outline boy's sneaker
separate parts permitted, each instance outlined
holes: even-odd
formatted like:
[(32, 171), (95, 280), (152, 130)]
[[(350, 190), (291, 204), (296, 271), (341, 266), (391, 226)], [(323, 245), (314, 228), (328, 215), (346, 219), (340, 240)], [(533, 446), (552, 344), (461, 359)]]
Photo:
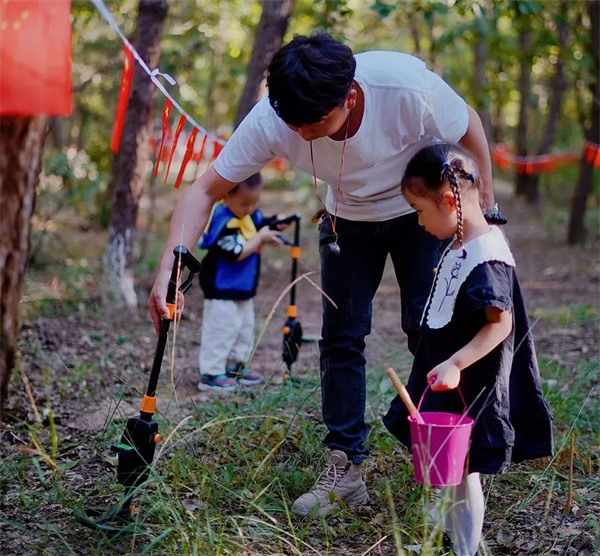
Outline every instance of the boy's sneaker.
[(201, 380), (197, 386), (200, 391), (214, 390), (219, 391), (235, 391), (237, 388), (237, 382), (233, 379), (224, 374), (222, 375), (217, 375), (201, 374)]
[(259, 374), (252, 371), (242, 363), (234, 366), (226, 366), (226, 376), (238, 382), (240, 385), (251, 386), (260, 384), (264, 382), (264, 378)]
[(305, 516), (309, 514), (320, 517), (328, 514), (335, 508), (341, 507), (338, 502), (342, 501), (348, 506), (357, 506), (367, 504), (369, 499), (365, 483), (361, 475), (362, 464), (356, 464), (350, 461), (345, 453), (339, 450), (332, 450), (328, 456), (325, 468), (310, 491), (297, 499), (290, 510), (295, 514)]

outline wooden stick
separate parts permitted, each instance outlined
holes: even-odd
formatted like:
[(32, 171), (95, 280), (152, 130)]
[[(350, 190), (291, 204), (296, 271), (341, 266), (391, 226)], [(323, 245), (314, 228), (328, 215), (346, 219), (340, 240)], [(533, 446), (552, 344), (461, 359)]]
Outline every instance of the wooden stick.
[(393, 368), (389, 367), (386, 371), (387, 375), (390, 379), (396, 390), (399, 396), (407, 408), (411, 416), (420, 424), (425, 424), (423, 419), (413, 402), (408, 392), (403, 384), (400, 380)]
[(574, 430), (571, 433), (569, 455), (569, 466), (568, 487), (567, 498), (564, 509), (566, 514), (571, 511), (573, 503), (573, 489), (574, 467), (575, 436)]
[(33, 412), (36, 420), (38, 423), (42, 423), (42, 419), (37, 407), (30, 383), (23, 366), (21, 362), (19, 361), (20, 372), (31, 406)]

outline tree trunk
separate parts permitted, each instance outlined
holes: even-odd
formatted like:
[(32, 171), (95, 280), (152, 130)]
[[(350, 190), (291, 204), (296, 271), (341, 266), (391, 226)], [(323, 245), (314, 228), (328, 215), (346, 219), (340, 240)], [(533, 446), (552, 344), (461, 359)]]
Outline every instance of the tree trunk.
[(246, 82), (237, 110), (234, 127), (237, 127), (259, 99), (261, 85), (265, 77), (265, 73), (275, 51), (280, 48), (288, 24), (288, 20), (294, 5), (294, 0), (262, 0), (263, 11), (256, 29), (251, 58), (248, 68)]
[[(139, 201), (143, 190), (146, 166), (149, 156), (149, 142), (152, 132), (152, 110), (155, 87), (146, 73), (136, 63), (129, 102), (119, 151), (114, 160), (111, 209), (108, 243), (104, 257), (104, 270), (103, 303), (108, 316), (118, 313), (122, 315), (124, 310), (137, 311), (137, 297), (134, 289), (133, 272), (134, 255), (133, 250)], [(163, 27), (168, 8), (166, 0), (140, 0), (137, 27), (136, 50), (150, 68), (156, 67), (159, 60)]]
[(66, 143), (64, 129), (62, 119), (63, 118), (55, 116), (50, 118), (49, 127), (51, 136), (53, 140), (55, 148), (61, 152)]
[(41, 158), (48, 122), (48, 116), (22, 117), (2, 116), (0, 120), (0, 193), (0, 386), (0, 421), (8, 390), (8, 383), (16, 358), (21, 287), (30, 249), (30, 218), (34, 210), (36, 188), (41, 167)]
[(413, 55), (422, 60), (424, 60), (423, 52), (421, 46), (421, 36), (418, 22), (416, 13), (412, 12), (409, 15), (409, 19), (408, 23), (411, 36), (413, 41), (414, 47)]
[[(531, 78), (531, 68), (532, 32), (529, 25), (529, 17), (521, 23), (519, 34), (519, 50), (521, 53), (521, 63), (520, 74), (518, 82), (518, 87), (521, 98), (515, 150), (517, 156), (526, 156), (528, 153), (528, 129), (530, 100)], [(527, 175), (517, 168), (515, 192), (517, 196), (522, 196), (526, 193), (527, 179)]]
[(487, 52), (488, 18), (487, 14), (488, 6), (484, 5), (481, 9), (481, 13), (475, 23), (474, 61), (475, 65), (473, 79), (473, 90), (475, 97), (475, 107), (480, 117), (488, 142), (492, 141), (492, 129), (491, 116), (489, 106), (489, 82), (486, 75)]
[[(560, 2), (558, 17), (558, 31), (557, 35), (558, 57), (554, 76), (550, 86), (551, 98), (547, 122), (537, 154), (541, 155), (549, 153), (555, 139), (557, 121), (560, 113), (563, 95), (566, 88), (566, 81), (564, 73), (564, 58), (566, 54), (566, 49), (568, 34), (568, 18), (567, 14), (568, 6), (566, 1)], [(539, 204), (539, 172), (526, 177), (526, 193), (528, 204)]]
[[(591, 41), (590, 50), (593, 54), (593, 69), (592, 74), (594, 78), (590, 88), (592, 95), (591, 117), (586, 134), (586, 140), (600, 145), (600, 24), (600, 0), (594, 0), (587, 5), (587, 7), (591, 22)], [(584, 216), (588, 197), (593, 187), (593, 180), (594, 168), (582, 157), (580, 164), (578, 182), (572, 202), (568, 234), (568, 244), (582, 243), (585, 238)]]

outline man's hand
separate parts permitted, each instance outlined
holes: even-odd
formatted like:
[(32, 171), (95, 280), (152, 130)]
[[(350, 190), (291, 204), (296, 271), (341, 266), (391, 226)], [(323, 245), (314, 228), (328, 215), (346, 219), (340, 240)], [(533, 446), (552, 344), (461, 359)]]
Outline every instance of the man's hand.
[[(159, 272), (156, 279), (149, 298), (148, 306), (152, 321), (157, 335), (160, 333), (161, 319), (170, 319), (170, 314), (166, 304), (167, 291), (170, 277), (170, 272)], [(177, 290), (177, 308), (175, 316), (176, 321), (180, 319), (184, 306), (184, 296), (182, 292)]]
[(460, 369), (448, 359), (438, 365), (428, 373), (427, 378), (432, 390), (439, 391), (455, 389), (459, 385), (460, 379)]
[[(195, 181), (180, 200), (172, 216), (167, 242), (162, 256), (158, 274), (149, 298), (148, 307), (155, 329), (159, 334), (161, 318), (169, 318), (169, 312), (166, 303), (166, 297), (173, 261), (173, 246), (184, 245), (190, 249), (195, 246), (205, 227), (214, 203), (234, 187), (235, 183), (227, 181), (218, 174), (211, 165), (200, 178)], [(177, 296), (178, 314), (183, 308), (183, 294)]]

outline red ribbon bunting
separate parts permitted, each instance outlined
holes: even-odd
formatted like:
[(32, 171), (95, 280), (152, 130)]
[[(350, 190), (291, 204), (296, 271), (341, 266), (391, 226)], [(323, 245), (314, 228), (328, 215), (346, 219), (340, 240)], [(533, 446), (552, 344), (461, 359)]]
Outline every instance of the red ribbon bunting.
[(198, 130), (197, 128), (194, 128), (188, 139), (185, 153), (183, 159), (174, 187), (178, 189), (181, 183), (185, 169), (190, 159), (192, 158), (194, 145)]
[[(503, 169), (515, 168), (518, 174), (534, 175), (545, 172), (552, 172), (557, 168), (575, 163), (579, 157), (577, 153), (571, 152), (525, 156), (515, 155), (509, 152), (508, 148), (504, 145), (499, 144), (492, 149), (491, 154), (493, 162)], [(596, 153), (599, 146), (592, 143), (593, 149), (589, 147), (590, 142), (588, 142), (582, 156), (589, 164), (593, 165), (600, 166), (600, 154), (596, 158)]]
[(166, 185), (172, 161), (173, 155), (176, 149), (177, 143), (182, 130), (187, 120), (187, 118), (183, 115), (181, 115), (176, 129), (174, 138), (173, 142), (171, 146), (171, 150), (168, 162), (167, 169), (165, 173), (164, 182), (162, 182)]
[(588, 141), (586, 144), (585, 153), (585, 161), (590, 165), (596, 168), (600, 167), (600, 145), (596, 144), (592, 142)]
[(159, 150), (156, 161), (154, 171), (154, 177), (157, 177), (158, 173), (159, 166), (164, 143), (165, 137), (167, 133), (168, 129), (170, 115), (172, 108), (172, 101), (168, 98), (167, 98), (164, 109), (163, 114), (162, 131), (162, 135)]
[(213, 160), (217, 158), (217, 157), (223, 148), (225, 146), (216, 140), (215, 139), (213, 146), (213, 153), (212, 158)]
[(202, 159), (204, 154), (205, 146), (207, 141), (208, 135), (204, 135), (199, 150), (195, 153), (193, 155), (193, 159), (194, 161), (199, 163)]
[(129, 98), (134, 66), (134, 61), (133, 52), (124, 44), (124, 61), (118, 98), (117, 107), (111, 143), (111, 149), (114, 153), (118, 153), (120, 145)]

